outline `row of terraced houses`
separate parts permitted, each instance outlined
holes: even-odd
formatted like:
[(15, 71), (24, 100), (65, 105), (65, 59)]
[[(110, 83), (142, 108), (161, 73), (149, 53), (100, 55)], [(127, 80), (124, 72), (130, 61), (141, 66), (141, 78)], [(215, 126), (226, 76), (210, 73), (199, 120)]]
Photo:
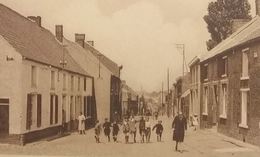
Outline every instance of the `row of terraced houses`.
[(85, 34), (75, 33), (75, 42), (66, 39), (63, 35), (63, 25), (56, 25), (55, 29), (53, 34), (42, 26), (41, 17), (37, 16), (32, 16), (26, 17), (5, 6), (0, 4), (0, 104), (0, 142), (23, 144), (35, 140), (57, 134), (63, 125), (67, 131), (74, 131), (77, 127), (77, 118), (81, 111), (86, 117), (86, 127), (92, 127), (97, 119), (101, 121), (105, 118), (114, 119), (114, 113), (117, 113), (117, 117), (121, 115), (120, 88), (120, 71), (123, 66), (119, 66), (114, 62), (94, 48), (94, 41), (85, 41)]
[[(177, 79), (172, 91), (173, 91), (173, 113), (180, 110), (189, 118), (194, 115), (198, 115), (201, 129), (216, 128), (218, 132), (240, 140), (246, 142), (260, 146), (260, 0), (256, 0), (256, 16), (250, 20), (242, 19), (233, 19), (232, 33), (229, 37), (217, 45), (216, 47), (209, 51), (195, 57), (189, 64), (190, 72), (186, 75)], [(184, 88), (188, 86), (189, 84), (189, 88)]]

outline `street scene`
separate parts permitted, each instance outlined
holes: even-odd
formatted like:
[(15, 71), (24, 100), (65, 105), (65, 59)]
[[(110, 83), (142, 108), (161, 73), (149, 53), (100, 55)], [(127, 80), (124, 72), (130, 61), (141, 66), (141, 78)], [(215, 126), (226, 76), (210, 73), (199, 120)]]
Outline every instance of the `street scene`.
[(0, 157), (11, 156), (88, 156), (99, 157), (140, 156), (159, 157), (163, 156), (226, 157), (259, 157), (260, 151), (260, 0), (133, 0), (129, 1), (113, 0), (38, 0), (0, 0)]

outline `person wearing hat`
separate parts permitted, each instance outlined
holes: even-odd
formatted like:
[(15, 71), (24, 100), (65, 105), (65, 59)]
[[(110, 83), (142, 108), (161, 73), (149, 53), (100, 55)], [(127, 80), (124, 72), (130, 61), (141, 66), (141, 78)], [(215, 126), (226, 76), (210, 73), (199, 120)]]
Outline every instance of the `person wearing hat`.
[(179, 112), (177, 116), (174, 119), (172, 124), (173, 132), (173, 140), (176, 141), (175, 150), (175, 151), (179, 151), (182, 152), (182, 151), (178, 149), (178, 144), (182, 143), (184, 140), (185, 130), (187, 130), (187, 123), (186, 119), (183, 115), (182, 112)]
[(157, 124), (154, 126), (152, 130), (156, 129), (157, 138), (157, 142), (161, 142), (161, 140), (163, 129), (162, 121), (160, 119)]
[(107, 135), (108, 141), (109, 143), (110, 141), (110, 136), (111, 128), (110, 130), (111, 124), (108, 120), (108, 118), (105, 118), (105, 123), (103, 125), (104, 133), (106, 137)]

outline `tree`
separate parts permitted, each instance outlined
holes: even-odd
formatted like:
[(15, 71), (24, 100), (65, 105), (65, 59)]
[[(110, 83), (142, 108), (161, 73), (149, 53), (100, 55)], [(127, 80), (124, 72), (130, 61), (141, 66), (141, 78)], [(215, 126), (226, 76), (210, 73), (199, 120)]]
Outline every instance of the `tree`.
[(232, 20), (235, 19), (251, 19), (251, 15), (249, 15), (250, 11), (250, 5), (248, 1), (249, 0), (217, 0), (214, 2), (210, 2), (208, 6), (208, 14), (204, 16), (204, 20), (207, 24), (208, 31), (211, 35), (211, 39), (210, 39), (206, 42), (208, 50), (212, 49), (213, 48), (223, 40), (227, 38), (228, 36), (232, 34)]

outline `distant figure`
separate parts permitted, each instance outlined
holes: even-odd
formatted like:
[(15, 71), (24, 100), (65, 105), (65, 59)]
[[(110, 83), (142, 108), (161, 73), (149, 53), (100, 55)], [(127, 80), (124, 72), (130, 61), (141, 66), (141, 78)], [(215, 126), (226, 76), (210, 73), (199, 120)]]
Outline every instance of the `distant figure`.
[(112, 130), (113, 128), (112, 133), (114, 142), (117, 142), (117, 138), (119, 130), (119, 125), (118, 127), (117, 121), (115, 121), (112, 126)]
[(187, 123), (186, 119), (183, 115), (182, 112), (179, 112), (177, 116), (174, 119), (172, 124), (173, 132), (173, 140), (176, 141), (175, 151), (179, 151), (182, 152), (182, 151), (178, 149), (178, 144), (183, 142), (184, 140), (184, 133), (186, 129), (187, 131)]
[(82, 113), (81, 111), (80, 114), (78, 117), (78, 128), (79, 134), (85, 134), (85, 122), (86, 118), (85, 117)]
[(154, 126), (152, 130), (156, 129), (157, 138), (157, 142), (161, 142), (161, 140), (163, 129), (162, 121), (160, 119), (157, 124)]
[(126, 144), (129, 143), (129, 135), (130, 129), (129, 125), (128, 120), (129, 119), (125, 118), (123, 124), (123, 132), (125, 136), (125, 142)]
[(108, 138), (108, 142), (110, 142), (110, 136), (111, 128), (110, 130), (111, 124), (108, 120), (108, 118), (105, 118), (105, 123), (103, 125), (104, 133), (107, 138)]
[(144, 137), (146, 133), (145, 130), (145, 121), (143, 117), (141, 117), (141, 119), (139, 123), (139, 131), (141, 139), (141, 143), (144, 143)]
[(154, 115), (155, 116), (155, 120), (159, 119), (158, 118), (158, 112), (155, 112)]
[(149, 117), (146, 118), (145, 126), (145, 130), (146, 134), (145, 133), (146, 139), (146, 143), (149, 143), (150, 142), (151, 130), (151, 123), (149, 119)]
[(199, 122), (198, 117), (196, 114), (192, 117), (192, 123), (194, 127), (194, 131), (196, 131), (199, 124), (198, 120)]
[(133, 137), (133, 140), (135, 144), (136, 142), (136, 122), (133, 116), (131, 116), (129, 123), (130, 133)]
[(95, 138), (97, 143), (100, 143), (100, 136), (102, 128), (101, 123), (100, 124), (98, 119), (96, 122), (95, 129)]

